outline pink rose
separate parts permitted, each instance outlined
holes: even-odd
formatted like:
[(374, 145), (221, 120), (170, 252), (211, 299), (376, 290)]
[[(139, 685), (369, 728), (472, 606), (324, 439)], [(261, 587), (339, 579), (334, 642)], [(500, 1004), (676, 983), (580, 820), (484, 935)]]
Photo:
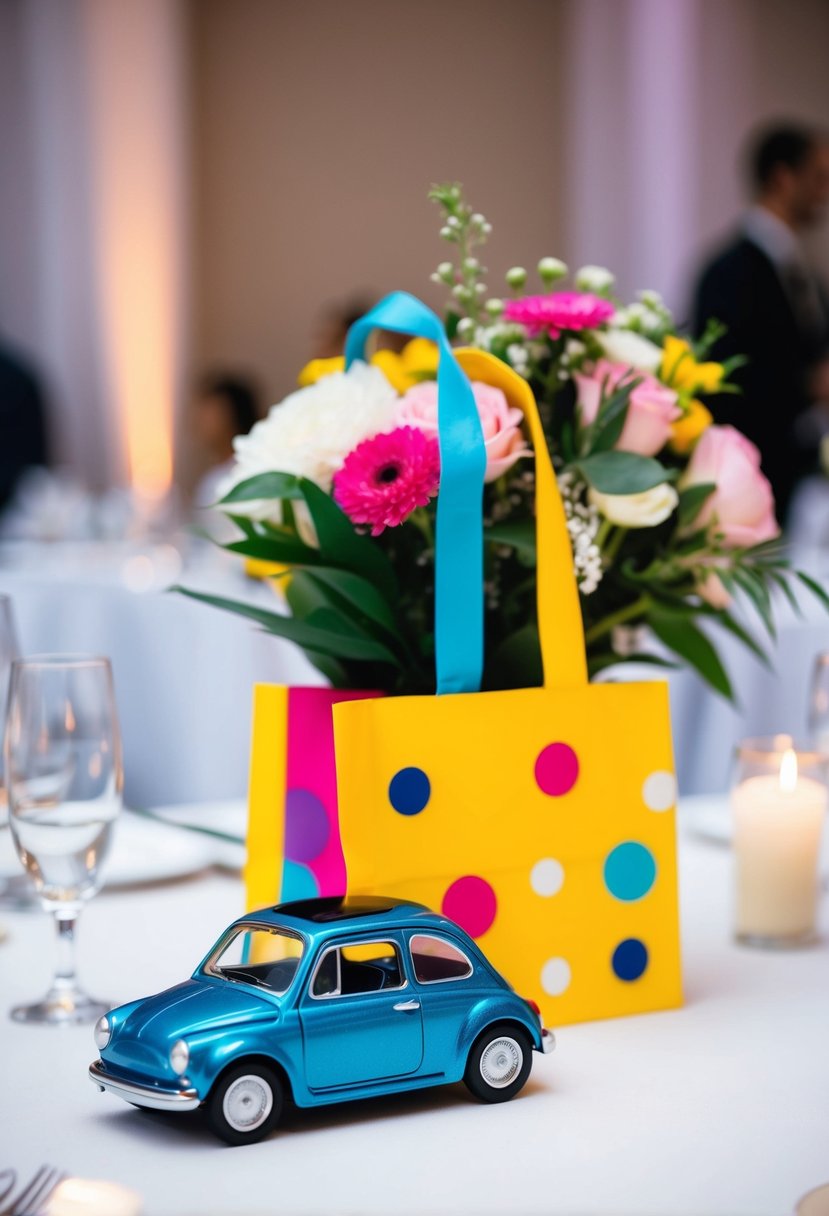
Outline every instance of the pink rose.
[[(493, 481), (503, 474), (520, 458), (531, 453), (520, 428), (523, 417), (521, 409), (510, 407), (502, 390), (473, 380), (472, 387), (482, 426), (487, 458), (485, 482)], [(423, 381), (410, 389), (399, 401), (395, 415), (395, 425), (416, 427), (428, 434), (437, 436), (437, 385), (435, 381)]]
[(698, 441), (686, 471), (680, 483), (681, 489), (697, 484), (714, 483), (717, 488), (705, 501), (692, 526), (695, 530), (709, 526), (720, 535), (726, 546), (737, 548), (749, 547), (774, 538), (781, 533), (774, 512), (774, 500), (770, 485), (760, 469), (760, 454), (755, 445), (732, 426), (713, 426), (706, 430)]
[(574, 373), (577, 389), (577, 395), (583, 423), (588, 426), (595, 420), (603, 394), (609, 396), (623, 378), (637, 378), (640, 382), (632, 391), (625, 423), (620, 436), (615, 445), (617, 449), (647, 456), (655, 455), (665, 444), (671, 435), (671, 424), (682, 415), (677, 403), (677, 393), (665, 386), (649, 373), (623, 364), (601, 359), (595, 363), (592, 374)]

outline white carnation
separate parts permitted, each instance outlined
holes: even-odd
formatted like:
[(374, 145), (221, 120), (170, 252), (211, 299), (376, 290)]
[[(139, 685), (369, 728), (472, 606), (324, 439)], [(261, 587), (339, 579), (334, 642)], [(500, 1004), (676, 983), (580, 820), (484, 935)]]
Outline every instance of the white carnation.
[[(235, 465), (219, 491), (222, 497), (239, 483), (262, 473), (278, 471), (309, 478), (328, 493), (334, 475), (342, 465), (346, 456), (364, 439), (393, 429), (397, 394), (379, 368), (356, 361), (349, 370), (325, 376), (316, 383), (293, 393), (271, 409), (267, 417), (256, 424), (248, 434), (234, 438)], [(281, 523), (281, 502), (274, 500), (252, 500), (247, 502), (229, 504), (223, 508), (227, 513)], [(312, 540), (313, 536), (303, 512), (297, 510), (297, 521), (306, 540)]]
[(656, 373), (662, 361), (663, 353), (662, 348), (643, 336), (632, 331), (615, 328), (603, 333), (596, 332), (595, 336), (607, 358), (614, 362), (650, 372)]

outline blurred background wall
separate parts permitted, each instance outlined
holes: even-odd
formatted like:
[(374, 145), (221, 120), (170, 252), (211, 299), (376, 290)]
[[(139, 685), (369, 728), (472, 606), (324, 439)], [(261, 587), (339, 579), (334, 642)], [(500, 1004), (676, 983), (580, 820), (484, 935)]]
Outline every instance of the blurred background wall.
[[(425, 199), (430, 182), (456, 178), (495, 226), (487, 259), (494, 288), (506, 267), (553, 253), (576, 266), (588, 260), (615, 268), (623, 295), (645, 286), (661, 290), (682, 316), (695, 263), (736, 218), (743, 203), (737, 158), (748, 130), (766, 118), (791, 117), (829, 127), (829, 2), (815, 0), (379, 0), (84, 0), (0, 0), (0, 333), (35, 360), (50, 387), (61, 459), (93, 486), (128, 480), (151, 495), (168, 481), (176, 419), (178, 476), (188, 483), (197, 471), (188, 448), (185, 407), (192, 376), (207, 367), (227, 366), (255, 373), (272, 401), (291, 389), (325, 304), (401, 286), (442, 304), (427, 276), (442, 256), (436, 210)], [(829, 233), (821, 232), (815, 253), (829, 269)]]

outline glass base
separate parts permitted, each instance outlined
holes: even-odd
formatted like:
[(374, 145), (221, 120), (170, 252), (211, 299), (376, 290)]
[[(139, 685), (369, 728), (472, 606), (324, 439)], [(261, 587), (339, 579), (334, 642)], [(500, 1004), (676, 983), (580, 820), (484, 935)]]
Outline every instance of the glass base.
[(108, 1012), (112, 1007), (111, 1003), (103, 1002), (90, 997), (82, 991), (74, 988), (69, 989), (51, 988), (42, 1001), (32, 1004), (13, 1007), (10, 1013), (12, 1020), (21, 1023), (59, 1025), (93, 1024), (100, 1017)]
[(786, 951), (807, 948), (817, 943), (818, 935), (814, 929), (810, 929), (801, 933), (792, 935), (774, 935), (740, 932), (735, 933), (735, 941), (740, 945), (773, 951)]

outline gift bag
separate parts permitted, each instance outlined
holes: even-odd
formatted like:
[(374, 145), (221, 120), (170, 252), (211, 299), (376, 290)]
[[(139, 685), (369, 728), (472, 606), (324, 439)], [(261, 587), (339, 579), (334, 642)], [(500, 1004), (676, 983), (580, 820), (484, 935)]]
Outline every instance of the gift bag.
[[(583, 626), (565, 517), (533, 394), (526, 383), (498, 359), (477, 350), (461, 350), (456, 358), (468, 377), (499, 387), (523, 412), (536, 454), (537, 598), (544, 687), (479, 693), (482, 660), (481, 479), (470, 488), (474, 401), (467, 383), (447, 376), (439, 388), (441, 483), (437, 504), (436, 579), (436, 640), (438, 695), (364, 700), (334, 707), (334, 722), (341, 833), (351, 894), (381, 893), (414, 899), (442, 912), (467, 930), (521, 995), (536, 1000), (551, 1025), (672, 1007), (681, 1003), (674, 802), (675, 792), (667, 688), (665, 682), (588, 685)], [(351, 333), (349, 355), (358, 355), (370, 326), (411, 330), (439, 339), (417, 301), (396, 295), (379, 304)], [(465, 577), (477, 580), (457, 589), (458, 547), (464, 549)], [(440, 361), (451, 365), (452, 355), (444, 341)], [(458, 460), (465, 468), (467, 483), (457, 477)]]
[(255, 687), (249, 793), (247, 860), (245, 868), (246, 904), (248, 908), (319, 895), (341, 895), (345, 890), (345, 872), (339, 834), (332, 718), (332, 706), (338, 702), (378, 696), (378, 692), (339, 690), (322, 687), (290, 687), (262, 684)]

